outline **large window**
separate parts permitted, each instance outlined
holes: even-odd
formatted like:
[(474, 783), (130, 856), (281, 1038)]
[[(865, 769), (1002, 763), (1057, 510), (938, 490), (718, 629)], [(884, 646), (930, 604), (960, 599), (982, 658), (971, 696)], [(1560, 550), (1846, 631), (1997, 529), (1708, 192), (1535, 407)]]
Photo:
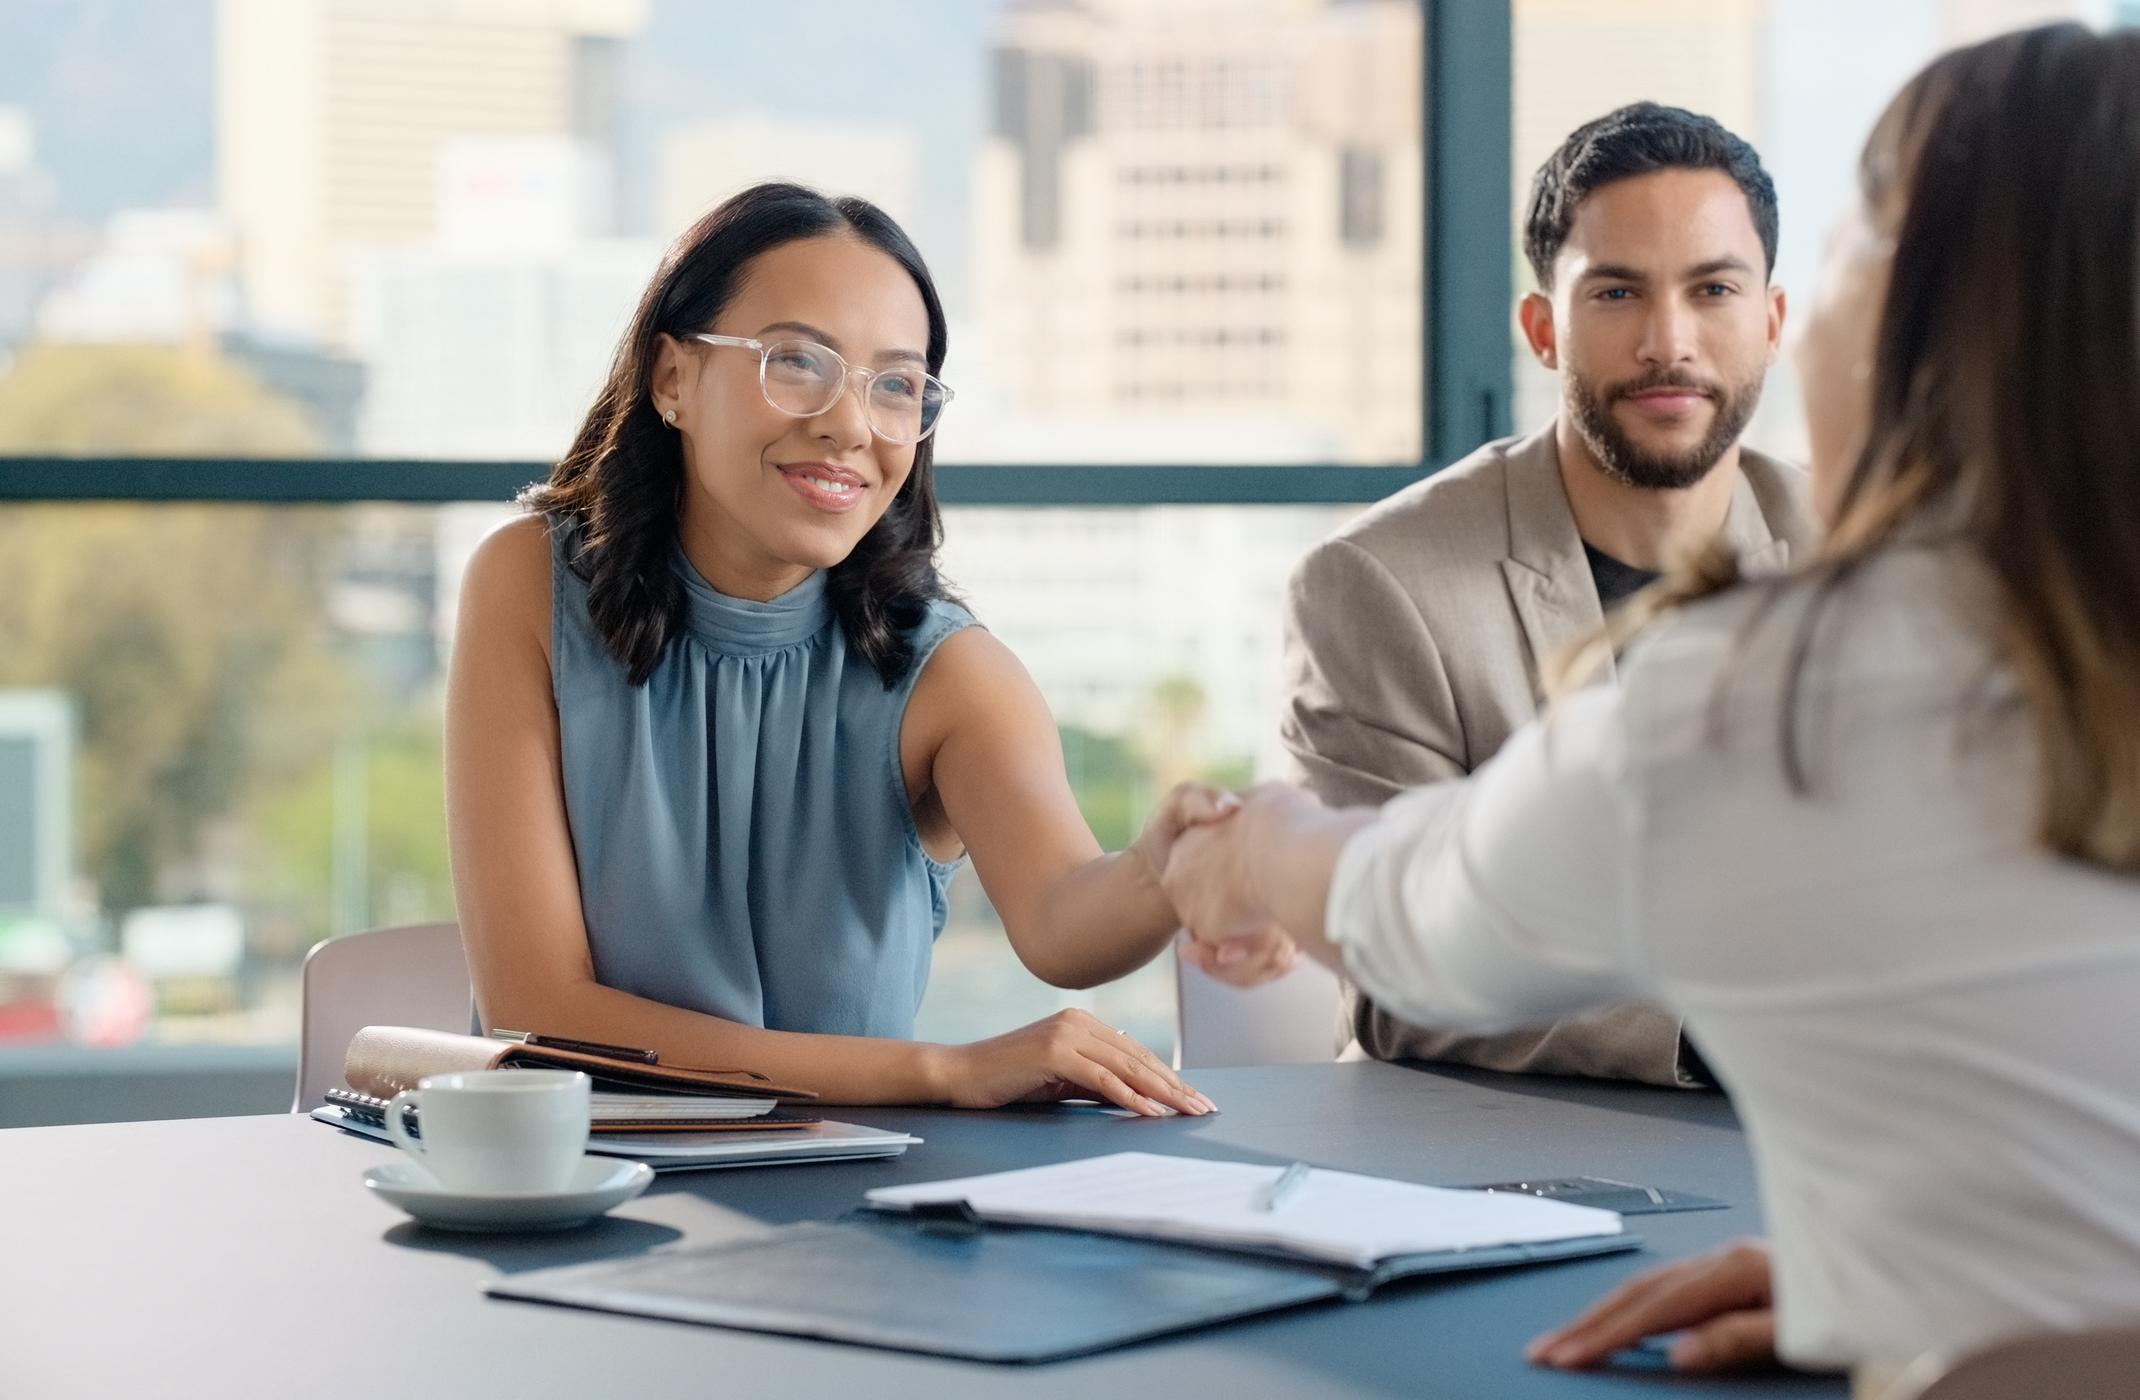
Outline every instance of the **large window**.
[[(375, 925), (451, 917), (439, 775), (440, 676), (462, 563), (511, 493), (562, 451), (667, 240), (723, 196), (765, 177), (869, 196), (902, 221), (932, 262), (949, 311), (956, 405), (939, 438), (953, 582), (1033, 671), (1057, 716), (1075, 791), (1105, 844), (1125, 844), (1167, 783), (1195, 774), (1242, 782), (1274, 768), (1279, 589), (1294, 558), (1348, 513), (1506, 416), (1504, 332), (1440, 323), (1429, 223), (1486, 208), (1468, 238), (1500, 246), (1499, 178), (1496, 5), (1435, 9), (1412, 0), (933, 0), (923, 7), (826, 0), (768, 10), (679, 0), (109, 0), (76, 6), (0, 0), (0, 412), (0, 1089), (15, 1047), (293, 1043), (298, 961), (316, 940)], [(969, 871), (956, 886), (920, 1033), (965, 1040), (1082, 1003), (1164, 1050), (1173, 1035), (1168, 965), (1072, 999), (1022, 971)], [(1430, 120), (1435, 65), (1456, 70), (1487, 119)], [(1474, 157), (1436, 175), (1435, 140)]]
[[(577, 0), (540, 6), (400, 0), (119, 0), (69, 7), (6, 0), (0, 111), (0, 344), (204, 349), (299, 411), (289, 433), (242, 446), (337, 456), (554, 460), (586, 407), (634, 301), (669, 240), (722, 198), (756, 179), (785, 178), (874, 199), (904, 224), (934, 265), (953, 328), (946, 377), (960, 388), (959, 425), (941, 440), (946, 461), (1415, 463), (1423, 453), (1423, 14), (1415, 0), (1034, 3), (940, 0), (919, 7), (827, 0), (796, 7), (716, 6), (689, 0)], [(141, 438), (131, 450), (184, 450)]]

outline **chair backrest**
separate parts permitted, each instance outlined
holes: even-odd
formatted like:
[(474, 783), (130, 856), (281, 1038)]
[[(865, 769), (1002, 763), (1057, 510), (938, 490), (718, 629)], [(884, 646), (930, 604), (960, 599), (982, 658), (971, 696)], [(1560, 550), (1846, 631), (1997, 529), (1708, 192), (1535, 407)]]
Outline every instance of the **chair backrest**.
[(1273, 1064), (1330, 1062), (1337, 1057), (1340, 993), (1338, 979), (1324, 968), (1305, 959), (1285, 976), (1251, 989), (1236, 988), (1215, 979), (1181, 956), (1177, 945), (1177, 1069)]
[(366, 1025), (385, 1024), (467, 1032), (472, 1024), (472, 986), (457, 924), (448, 922), (406, 926), (342, 935), (313, 946), (302, 969), (302, 1027), (294, 1112), (308, 1112), (321, 1103), (325, 1089), (342, 1085), (344, 1054), (355, 1033)]
[(1885, 1400), (2119, 1400), (2140, 1395), (2140, 1323), (2080, 1332), (2032, 1335), (2001, 1343), (1949, 1362), (1927, 1357), (1910, 1366), (1880, 1397)]

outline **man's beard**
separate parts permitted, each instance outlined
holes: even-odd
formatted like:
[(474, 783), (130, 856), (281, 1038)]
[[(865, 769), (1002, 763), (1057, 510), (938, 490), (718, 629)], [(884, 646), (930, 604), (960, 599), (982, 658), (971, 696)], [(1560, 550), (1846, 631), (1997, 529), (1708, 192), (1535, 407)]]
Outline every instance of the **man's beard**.
[[(1571, 369), (1567, 373), (1566, 397), (1576, 426), (1593, 456), (1607, 474), (1628, 485), (1649, 490), (1675, 490), (1690, 487), (1702, 480), (1739, 438), (1758, 405), (1764, 379), (1761, 373), (1727, 391), (1720, 383), (1698, 380), (1684, 373), (1662, 370), (1599, 390)], [(1631, 441), (1613, 416), (1614, 404), (1635, 394), (1668, 386), (1689, 388), (1706, 395), (1714, 406), (1711, 427), (1698, 444), (1682, 452), (1663, 454), (1644, 450)]]

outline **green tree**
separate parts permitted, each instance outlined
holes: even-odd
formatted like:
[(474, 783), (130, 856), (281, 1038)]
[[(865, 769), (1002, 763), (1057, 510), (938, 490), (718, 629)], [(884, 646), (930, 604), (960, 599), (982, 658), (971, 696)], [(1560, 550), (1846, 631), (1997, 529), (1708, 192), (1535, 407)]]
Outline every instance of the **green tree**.
[[(453, 907), (444, 828), (444, 791), (438, 727), (430, 716), (409, 715), (363, 740), (345, 740), (349, 760), (317, 762), (280, 788), (261, 789), (247, 811), (247, 827), (260, 834), (252, 890), (273, 923), (290, 928), (289, 939), (268, 938), (293, 954), (338, 927), (330, 905), (343, 833), (337, 827), (354, 813), (361, 824), (363, 899), (369, 923), (392, 924), (436, 918)], [(357, 793), (338, 792), (339, 785), (354, 780)]]
[[(350, 675), (328, 650), (321, 623), (333, 521), (325, 513), (246, 507), (57, 504), (8, 508), (0, 523), (0, 684), (54, 687), (73, 697), (78, 711), (77, 853), (108, 914), (167, 899), (217, 893), (216, 856), (232, 859), (229, 819), (251, 789), (287, 783), (320, 755), (352, 702)], [(316, 449), (302, 410), (213, 354), (174, 348), (66, 346), (28, 350), (0, 380), (0, 452), (50, 454), (301, 455)]]
[(1150, 781), (1144, 764), (1130, 745), (1120, 737), (1098, 733), (1073, 725), (1060, 726), (1066, 770), (1082, 813), (1104, 850), (1119, 850), (1131, 842), (1141, 829), (1145, 808), (1150, 802)]
[(300, 456), (317, 451), (319, 436), (300, 405), (271, 391), (241, 367), (208, 350), (165, 346), (41, 345), (28, 348), (0, 379), (0, 450), (14, 453), (129, 456)]

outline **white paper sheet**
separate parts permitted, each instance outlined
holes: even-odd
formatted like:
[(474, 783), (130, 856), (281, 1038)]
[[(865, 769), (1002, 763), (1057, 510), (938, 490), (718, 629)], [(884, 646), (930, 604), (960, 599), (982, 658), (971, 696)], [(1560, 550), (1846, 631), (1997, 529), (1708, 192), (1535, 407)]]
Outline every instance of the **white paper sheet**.
[(985, 1220), (1047, 1225), (1228, 1247), (1269, 1249), (1365, 1269), (1394, 1256), (1620, 1234), (1623, 1226), (1616, 1212), (1523, 1195), (1436, 1188), (1332, 1170), (1313, 1169), (1274, 1211), (1259, 1209), (1262, 1193), (1284, 1167), (1132, 1152), (982, 1176), (870, 1190), (868, 1204), (888, 1211), (962, 1200)]

